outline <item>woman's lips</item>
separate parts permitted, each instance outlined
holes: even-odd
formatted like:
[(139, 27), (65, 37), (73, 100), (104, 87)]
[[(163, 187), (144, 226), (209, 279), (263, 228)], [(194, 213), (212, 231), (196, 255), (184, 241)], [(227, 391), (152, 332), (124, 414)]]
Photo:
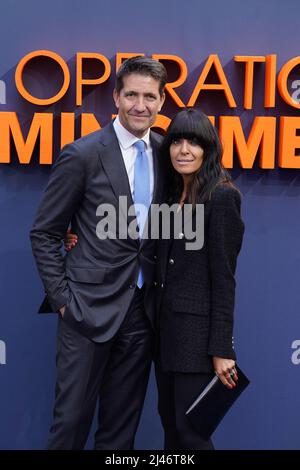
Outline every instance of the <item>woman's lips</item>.
[(194, 161), (192, 160), (185, 160), (181, 159), (183, 160), (176, 160), (176, 162), (180, 165), (189, 164), (187, 163), (191, 163)]

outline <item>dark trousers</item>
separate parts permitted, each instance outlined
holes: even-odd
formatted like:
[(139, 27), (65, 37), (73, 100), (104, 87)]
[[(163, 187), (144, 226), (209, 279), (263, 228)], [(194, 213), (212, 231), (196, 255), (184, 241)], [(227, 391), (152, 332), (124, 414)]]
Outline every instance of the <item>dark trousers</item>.
[(197, 431), (191, 424), (185, 414), (186, 411), (212, 378), (212, 374), (190, 373), (163, 372), (158, 360), (155, 368), (158, 391), (158, 408), (164, 430), (165, 437), (164, 450), (215, 450), (211, 439), (206, 440), (201, 437)]
[(57, 364), (57, 377), (53, 424), (51, 428), (47, 448), (53, 450), (66, 449), (83, 449), (87, 439), (93, 418), (97, 401), (100, 393), (99, 413), (100, 425), (95, 437), (95, 449), (120, 450), (133, 449), (135, 436), (145, 397), (152, 357), (153, 335), (150, 322), (145, 313), (143, 298), (143, 292), (137, 288), (126, 316), (116, 335), (110, 341), (103, 343), (96, 343), (83, 336), (59, 316), (58, 327)]

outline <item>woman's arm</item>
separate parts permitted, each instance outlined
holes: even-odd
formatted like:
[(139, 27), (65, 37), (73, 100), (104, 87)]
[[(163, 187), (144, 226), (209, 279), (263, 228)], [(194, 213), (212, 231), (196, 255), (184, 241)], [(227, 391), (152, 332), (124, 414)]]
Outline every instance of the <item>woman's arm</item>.
[[(223, 382), (228, 382), (228, 378), (229, 373), (233, 368), (236, 357), (232, 343), (233, 321), (235, 294), (235, 273), (237, 258), (242, 242), (244, 230), (244, 225), (241, 219), (240, 214), (241, 197), (237, 190), (229, 186), (219, 186), (212, 195), (211, 206), (211, 212), (209, 221), (208, 240), (211, 283), (211, 309), (209, 345), (208, 353), (214, 357), (214, 363), (215, 369)], [(229, 381), (232, 385), (232, 380)]]

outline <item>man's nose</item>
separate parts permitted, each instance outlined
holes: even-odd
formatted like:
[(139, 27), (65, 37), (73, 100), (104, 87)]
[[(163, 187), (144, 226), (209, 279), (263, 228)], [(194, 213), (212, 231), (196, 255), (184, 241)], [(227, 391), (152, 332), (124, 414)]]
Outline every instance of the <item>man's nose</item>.
[(143, 97), (137, 97), (136, 101), (135, 102), (135, 109), (139, 112), (143, 112), (145, 109), (145, 102)]

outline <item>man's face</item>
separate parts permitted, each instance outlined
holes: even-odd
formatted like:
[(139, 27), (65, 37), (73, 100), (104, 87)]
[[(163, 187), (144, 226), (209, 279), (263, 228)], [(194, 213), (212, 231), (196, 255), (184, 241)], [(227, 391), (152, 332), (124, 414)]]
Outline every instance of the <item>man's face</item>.
[(123, 77), (123, 87), (119, 93), (114, 89), (114, 100), (117, 108), (121, 124), (132, 134), (139, 138), (143, 137), (147, 131), (155, 122), (157, 114), (161, 109), (165, 99), (165, 95), (160, 95), (159, 90), (159, 82), (151, 77), (142, 75), (137, 73), (133, 73)]

